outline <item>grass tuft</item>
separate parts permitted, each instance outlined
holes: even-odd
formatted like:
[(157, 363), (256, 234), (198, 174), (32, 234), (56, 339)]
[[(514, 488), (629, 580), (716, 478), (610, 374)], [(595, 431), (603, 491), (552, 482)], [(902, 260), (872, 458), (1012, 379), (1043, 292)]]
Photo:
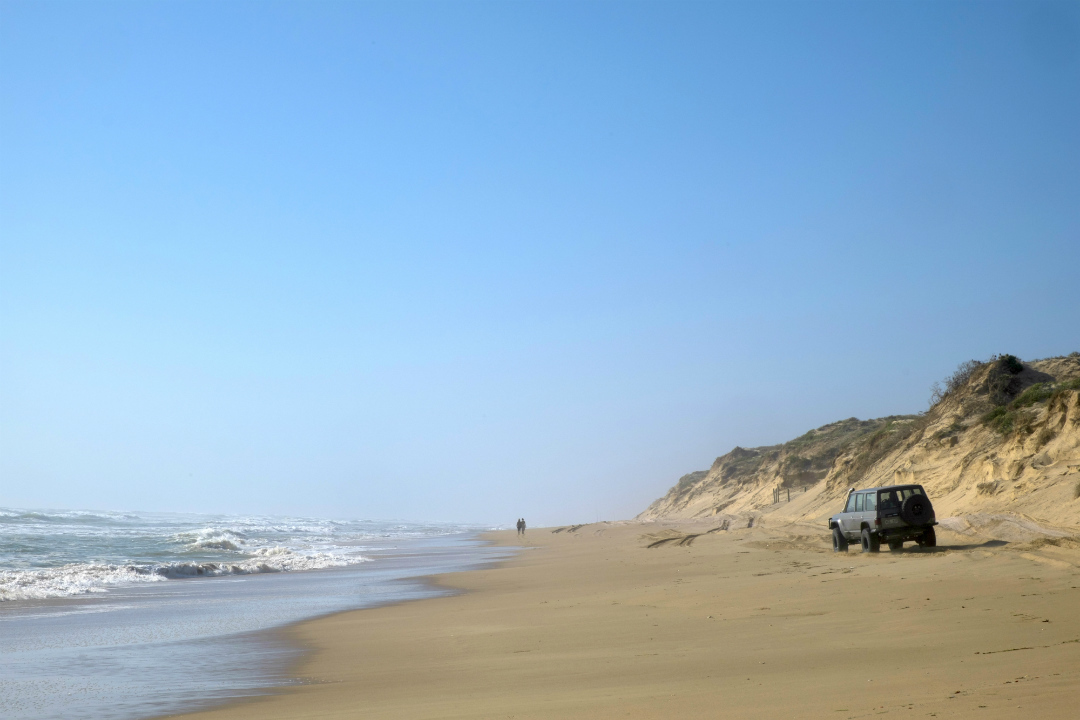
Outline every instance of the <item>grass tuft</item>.
[(982, 416), (980, 422), (995, 430), (1002, 435), (1008, 435), (1013, 429), (1016, 418), (1016, 413), (1003, 406), (997, 406)]
[(1037, 383), (1027, 388), (1022, 394), (1013, 401), (1012, 408), (1021, 408), (1030, 406), (1034, 404), (1043, 402), (1050, 398), (1054, 393), (1054, 387), (1047, 383)]

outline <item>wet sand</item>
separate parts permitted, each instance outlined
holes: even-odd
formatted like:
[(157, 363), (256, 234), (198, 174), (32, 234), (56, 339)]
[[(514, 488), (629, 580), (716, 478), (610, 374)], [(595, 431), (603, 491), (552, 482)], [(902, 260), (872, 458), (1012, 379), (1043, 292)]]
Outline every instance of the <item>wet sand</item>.
[[(716, 524), (589, 524), (560, 531), (529, 529), (517, 558), (492, 568), (437, 577), (437, 583), (463, 592), (454, 596), (344, 613), (298, 624), (285, 631), (291, 640), (310, 650), (295, 670), (305, 684), (189, 717), (224, 719), (326, 718), (857, 718), (873, 716), (984, 718), (1072, 718), (1080, 705), (1080, 543), (1070, 540), (1016, 544), (986, 543), (942, 530), (936, 551), (832, 554), (825, 531), (810, 527), (760, 528), (709, 532)], [(515, 545), (518, 537), (511, 531), (488, 536), (494, 543)]]

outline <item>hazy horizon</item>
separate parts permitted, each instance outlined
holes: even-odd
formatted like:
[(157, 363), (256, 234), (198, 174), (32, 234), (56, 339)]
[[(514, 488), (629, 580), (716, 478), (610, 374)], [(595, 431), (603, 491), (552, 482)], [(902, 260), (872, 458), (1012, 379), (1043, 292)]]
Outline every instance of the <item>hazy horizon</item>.
[(835, 420), (926, 410), (931, 386), (963, 361), (1008, 352), (1028, 360), (1080, 351), (1080, 8), (1071, 3), (247, 3), (66, 3), (1, 1), (0, 12), (0, 506), (506, 523), (523, 515), (534, 525), (632, 518), (688, 471), (704, 469), (734, 446), (773, 445)]

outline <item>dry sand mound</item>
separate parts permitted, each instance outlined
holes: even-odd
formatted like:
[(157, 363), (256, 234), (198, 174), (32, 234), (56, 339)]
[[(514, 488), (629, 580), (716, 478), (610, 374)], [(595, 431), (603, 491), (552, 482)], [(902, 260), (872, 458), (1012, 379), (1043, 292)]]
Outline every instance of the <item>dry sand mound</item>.
[(1011, 541), (1080, 533), (1080, 352), (1067, 356), (1023, 363), (1011, 356), (964, 364), (940, 392), (938, 402), (925, 415), (889, 417), (864, 421), (853, 418), (826, 425), (782, 445), (754, 448), (737, 448), (717, 459), (709, 470), (689, 473), (638, 517), (642, 520), (728, 518), (734, 525), (751, 520), (776, 525), (795, 522), (819, 523), (838, 510), (849, 488), (919, 482), (928, 489), (939, 517), (951, 517), (957, 533)]

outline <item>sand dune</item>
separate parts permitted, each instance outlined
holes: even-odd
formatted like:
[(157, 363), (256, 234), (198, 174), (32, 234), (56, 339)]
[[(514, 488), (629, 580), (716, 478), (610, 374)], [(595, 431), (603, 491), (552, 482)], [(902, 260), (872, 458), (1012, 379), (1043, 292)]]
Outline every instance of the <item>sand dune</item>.
[(823, 426), (781, 445), (735, 450), (717, 458), (709, 470), (688, 473), (638, 517), (643, 520), (667, 518), (729, 518), (735, 523), (767, 517), (774, 525), (802, 521), (819, 522), (838, 510), (849, 487), (869, 487), (918, 482), (926, 487), (940, 516), (994, 517), (1017, 532), (1040, 532), (1039, 527), (1067, 534), (1080, 533), (1080, 353), (1012, 365), (1003, 359), (975, 365), (924, 415), (894, 416), (865, 421), (852, 418)]

